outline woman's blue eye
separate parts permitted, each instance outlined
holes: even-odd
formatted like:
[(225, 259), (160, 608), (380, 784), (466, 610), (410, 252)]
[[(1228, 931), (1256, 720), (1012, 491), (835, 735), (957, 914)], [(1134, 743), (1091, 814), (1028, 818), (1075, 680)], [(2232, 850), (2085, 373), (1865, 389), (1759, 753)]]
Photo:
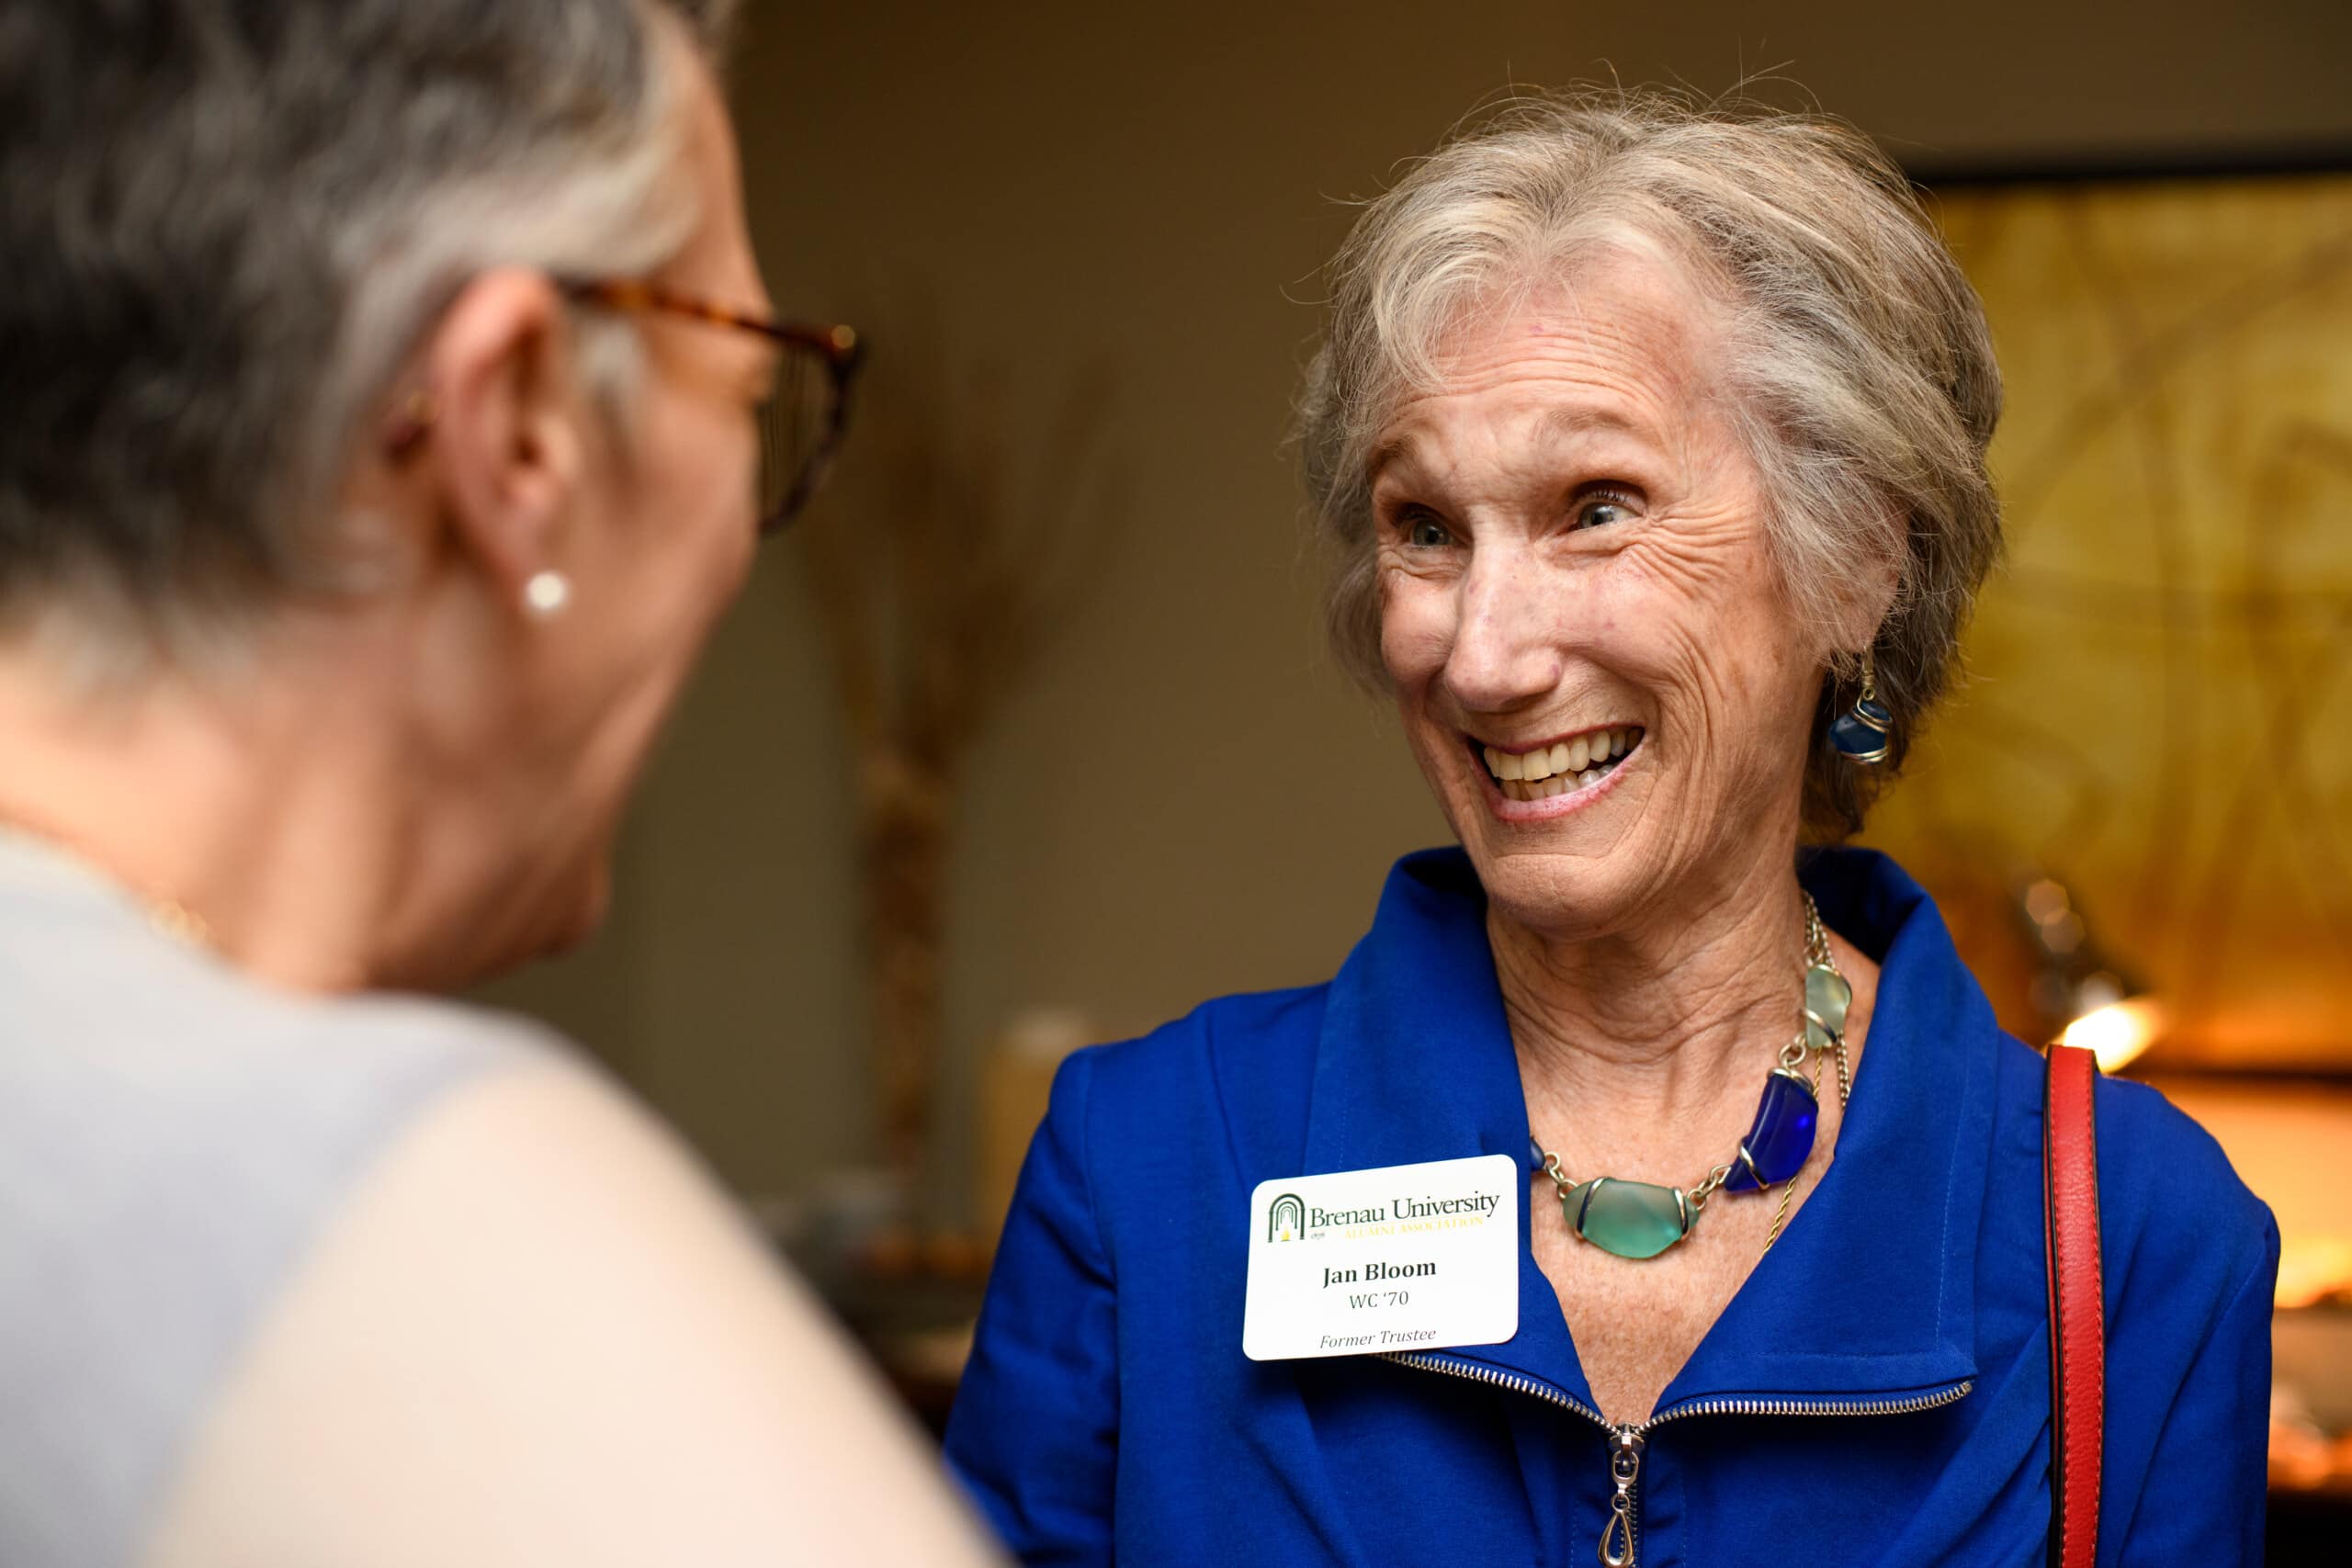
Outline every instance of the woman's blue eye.
[(1423, 517), (1413, 521), (1408, 526), (1408, 536), (1409, 543), (1416, 547), (1428, 548), (1441, 547), (1451, 541), (1451, 537), (1442, 525), (1432, 519)]
[(1611, 495), (1598, 495), (1584, 499), (1575, 507), (1574, 521), (1576, 527), (1607, 526), (1625, 521), (1633, 515), (1631, 507), (1623, 500)]

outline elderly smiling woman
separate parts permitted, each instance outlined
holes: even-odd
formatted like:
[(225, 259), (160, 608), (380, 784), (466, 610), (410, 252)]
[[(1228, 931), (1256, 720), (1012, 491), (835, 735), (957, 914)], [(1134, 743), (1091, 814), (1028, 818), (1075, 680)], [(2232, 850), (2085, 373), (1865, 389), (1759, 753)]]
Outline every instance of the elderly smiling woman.
[[(2000, 543), (1985, 456), (2000, 400), (1982, 310), (1897, 171), (1854, 131), (1812, 118), (1700, 111), (1656, 96), (1613, 96), (1521, 104), (1423, 162), (1363, 214), (1336, 265), (1331, 320), (1303, 406), (1309, 491), (1338, 555), (1331, 622), (1342, 655), (1394, 698), (1414, 755), (1461, 843), (1398, 864), (1367, 936), (1328, 986), (1218, 1001), (1141, 1041), (1080, 1054), (1062, 1072), (1016, 1199), (950, 1441), (950, 1458), (1029, 1562), (1452, 1563), (1813, 1561), (2016, 1563), (2041, 1558), (2051, 1534), (2052, 1381), (2044, 1255), (2042, 1064), (1999, 1031), (1923, 891), (1880, 855), (1828, 846), (1857, 829), (1945, 684), (1966, 610)], [(2256, 1561), (2275, 1230), (2206, 1136), (2146, 1089), (2097, 1088), (2109, 1354), (2101, 1562)]]

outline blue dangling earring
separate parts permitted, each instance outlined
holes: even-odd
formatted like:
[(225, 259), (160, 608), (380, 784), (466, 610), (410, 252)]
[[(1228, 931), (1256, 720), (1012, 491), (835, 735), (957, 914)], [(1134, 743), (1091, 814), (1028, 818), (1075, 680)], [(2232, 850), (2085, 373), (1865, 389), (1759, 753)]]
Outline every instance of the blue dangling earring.
[(1828, 730), (1830, 741), (1846, 759), (1858, 764), (1873, 765), (1887, 760), (1892, 750), (1893, 714), (1878, 700), (1874, 681), (1874, 653), (1867, 647), (1862, 655), (1862, 688), (1851, 709), (1833, 721)]

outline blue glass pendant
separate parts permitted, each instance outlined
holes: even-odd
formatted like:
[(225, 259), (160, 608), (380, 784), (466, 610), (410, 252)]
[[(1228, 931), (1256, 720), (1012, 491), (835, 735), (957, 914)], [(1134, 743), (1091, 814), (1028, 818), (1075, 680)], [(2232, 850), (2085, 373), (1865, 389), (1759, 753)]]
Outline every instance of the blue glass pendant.
[(1725, 1191), (1760, 1190), (1786, 1180), (1801, 1169), (1814, 1146), (1819, 1107), (1812, 1089), (1801, 1076), (1789, 1068), (1778, 1068), (1769, 1075), (1751, 1130), (1741, 1145), (1740, 1154), (1723, 1187)]
[(1890, 738), (1894, 724), (1892, 713), (1871, 695), (1859, 698), (1851, 709), (1833, 721), (1827, 731), (1832, 743), (1842, 755), (1856, 762), (1871, 763), (1884, 761), (1891, 752)]

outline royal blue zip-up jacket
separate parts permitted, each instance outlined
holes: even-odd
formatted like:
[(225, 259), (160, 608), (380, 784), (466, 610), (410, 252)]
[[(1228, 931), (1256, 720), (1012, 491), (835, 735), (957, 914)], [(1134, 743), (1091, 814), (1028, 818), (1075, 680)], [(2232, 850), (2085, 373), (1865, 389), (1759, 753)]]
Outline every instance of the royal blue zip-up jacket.
[[(1466, 857), (1452, 850), (1407, 857), (1391, 874), (1373, 928), (1329, 986), (1216, 1001), (1139, 1041), (1080, 1052), (1062, 1068), (1017, 1191), (946, 1444), (952, 1466), (1026, 1564), (1588, 1568), (1611, 1517), (1611, 1442), (1519, 1207), (1519, 1332), (1508, 1343), (1430, 1353), (1414, 1365), (1372, 1357), (1252, 1363), (1241, 1350), (1251, 1190), (1267, 1179), (1501, 1153), (1527, 1162), (1530, 1127), (1484, 926), (1484, 899)], [(1882, 855), (1843, 850), (1810, 856), (1802, 874), (1829, 925), (1882, 964), (1876, 1005), (1833, 1164), (1643, 1425), (1634, 1492), (1638, 1568), (1774, 1563), (2030, 1564), (2044, 1561), (2049, 1523), (2051, 1382), (2044, 1266), (2041, 1059), (2001, 1032), (1925, 893)], [(2276, 1227), (2209, 1136), (2145, 1086), (2109, 1080), (2096, 1097), (2109, 1337), (2101, 1564), (2253, 1564), (2260, 1562)]]

